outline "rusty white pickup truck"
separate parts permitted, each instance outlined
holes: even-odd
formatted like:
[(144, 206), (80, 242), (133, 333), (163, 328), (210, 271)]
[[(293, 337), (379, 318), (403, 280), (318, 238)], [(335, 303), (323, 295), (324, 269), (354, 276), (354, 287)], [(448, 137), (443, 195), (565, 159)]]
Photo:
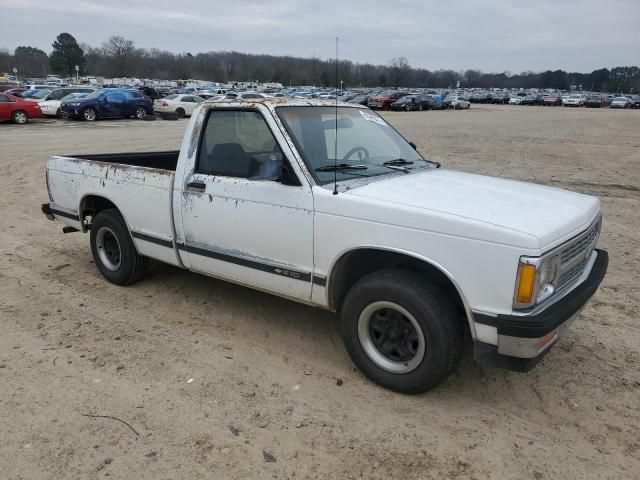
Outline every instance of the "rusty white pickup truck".
[(472, 339), (475, 360), (524, 372), (532, 368), (567, 329), (602, 281), (609, 261), (606, 251), (595, 249), (602, 223), (598, 198), (543, 186), (452, 171), (425, 159), (384, 119), (364, 106), (307, 100), (263, 99), (247, 101), (204, 102), (194, 113), (179, 151), (50, 157), (46, 177), (50, 201), (41, 208), (48, 218), (62, 221), (65, 231), (90, 232), (90, 246), (97, 267), (108, 281), (125, 286), (141, 279), (150, 258), (340, 313), (343, 341), (354, 363), (374, 382), (401, 393), (424, 393), (446, 379), (459, 360), (465, 337)]

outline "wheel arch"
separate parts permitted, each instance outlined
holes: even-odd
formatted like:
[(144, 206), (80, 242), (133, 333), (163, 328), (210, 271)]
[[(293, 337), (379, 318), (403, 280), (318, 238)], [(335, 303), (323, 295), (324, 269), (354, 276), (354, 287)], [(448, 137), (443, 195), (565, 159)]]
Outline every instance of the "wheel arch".
[(89, 230), (88, 226), (84, 221), (88, 216), (95, 217), (96, 214), (105, 209), (115, 209), (123, 218), (128, 229), (129, 225), (123, 212), (111, 198), (103, 194), (93, 194), (89, 193), (84, 195), (81, 199), (79, 205), (78, 212), (81, 222), (83, 232)]
[(350, 288), (359, 280), (370, 273), (389, 268), (402, 268), (423, 273), (442, 288), (454, 303), (462, 318), (466, 320), (465, 328), (469, 330), (471, 336), (475, 341), (476, 335), (474, 321), (470, 306), (459, 284), (447, 269), (433, 260), (417, 254), (399, 249), (376, 246), (359, 246), (341, 252), (332, 263), (328, 272), (326, 283), (326, 299), (329, 309), (339, 310), (343, 300)]

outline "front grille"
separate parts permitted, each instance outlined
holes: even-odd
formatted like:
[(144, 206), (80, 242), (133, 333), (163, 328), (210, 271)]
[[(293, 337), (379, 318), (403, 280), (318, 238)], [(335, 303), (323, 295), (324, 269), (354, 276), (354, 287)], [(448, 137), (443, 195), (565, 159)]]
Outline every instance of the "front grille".
[(587, 265), (600, 233), (601, 220), (599, 217), (587, 230), (570, 241), (560, 252), (560, 274), (556, 286), (556, 292), (563, 291), (570, 287), (579, 279)]
[(586, 250), (593, 246), (598, 237), (600, 229), (600, 219), (599, 219), (591, 225), (585, 232), (577, 237), (561, 251), (561, 268), (573, 262), (577, 258), (585, 253)]

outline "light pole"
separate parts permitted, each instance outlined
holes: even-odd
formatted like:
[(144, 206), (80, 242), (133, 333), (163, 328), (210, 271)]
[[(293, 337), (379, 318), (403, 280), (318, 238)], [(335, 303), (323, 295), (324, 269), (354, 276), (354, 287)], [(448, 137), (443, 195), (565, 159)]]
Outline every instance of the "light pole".
[(79, 83), (79, 66), (77, 65), (75, 65), (76, 77), (76, 85), (80, 84)]
[(18, 77), (17, 75), (18, 71), (16, 67), (12, 67), (14, 68), (12, 69), (14, 74), (16, 83), (18, 82)]

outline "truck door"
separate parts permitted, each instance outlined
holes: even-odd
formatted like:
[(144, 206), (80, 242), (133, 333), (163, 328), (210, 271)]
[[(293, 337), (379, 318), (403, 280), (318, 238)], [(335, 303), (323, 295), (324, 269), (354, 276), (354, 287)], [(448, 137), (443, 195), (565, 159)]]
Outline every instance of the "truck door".
[[(189, 171), (184, 172), (182, 185), (176, 187), (174, 206), (181, 196), (181, 225), (176, 225), (179, 249), (184, 262), (191, 269), (253, 286), (262, 289), (298, 298), (310, 299), (313, 267), (313, 201), (310, 187), (306, 181), (299, 180), (279, 145), (286, 145), (282, 135), (271, 116), (266, 117), (256, 109), (212, 109), (205, 119), (199, 144)], [(281, 163), (285, 164), (284, 171), (270, 168)]]

